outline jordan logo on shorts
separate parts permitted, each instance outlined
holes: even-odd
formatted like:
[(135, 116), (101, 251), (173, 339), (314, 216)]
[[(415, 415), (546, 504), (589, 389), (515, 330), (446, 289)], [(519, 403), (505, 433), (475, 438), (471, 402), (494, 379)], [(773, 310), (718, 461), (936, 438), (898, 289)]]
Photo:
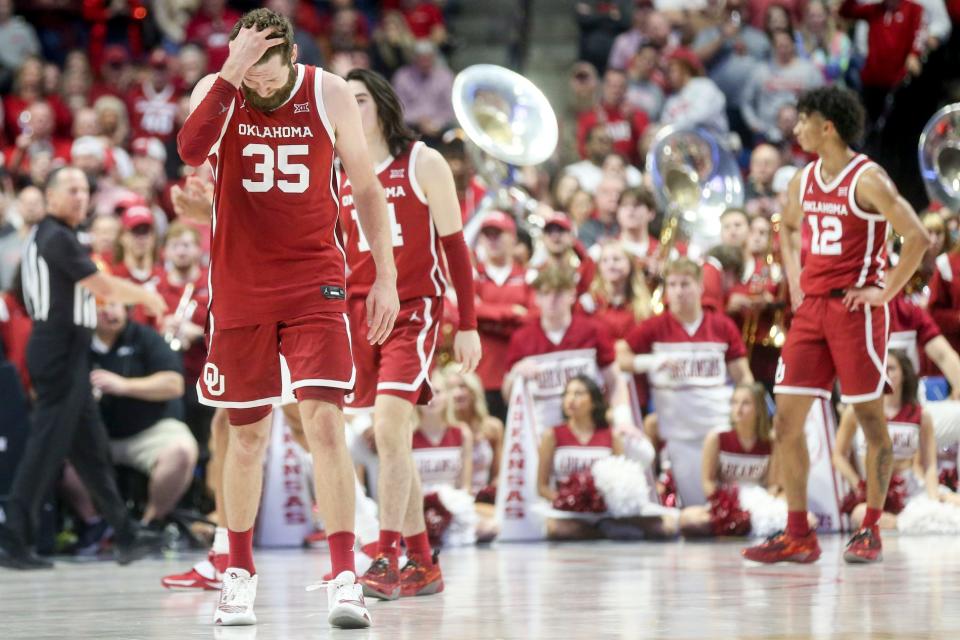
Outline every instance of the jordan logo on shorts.
[(419, 319), (417, 311), (414, 311), (410, 318), (410, 322), (418, 322), (421, 320)]
[(209, 362), (205, 364), (202, 378), (209, 394), (213, 396), (221, 396), (225, 391), (225, 376), (221, 375), (218, 368), (215, 364)]

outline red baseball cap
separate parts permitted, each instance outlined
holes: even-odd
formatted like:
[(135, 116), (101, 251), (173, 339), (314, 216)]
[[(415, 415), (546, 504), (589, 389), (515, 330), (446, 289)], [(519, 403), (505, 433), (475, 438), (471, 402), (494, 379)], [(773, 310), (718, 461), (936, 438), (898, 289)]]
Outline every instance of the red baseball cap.
[(490, 228), (498, 229), (504, 232), (516, 233), (516, 224), (512, 216), (504, 212), (495, 210), (489, 213), (483, 221), (481, 225), (481, 231)]
[(163, 144), (158, 138), (152, 137), (138, 137), (133, 140), (131, 144), (131, 149), (134, 155), (147, 156), (161, 162), (166, 162), (166, 150)]
[(170, 59), (166, 51), (160, 48), (157, 48), (152, 51), (148, 58), (148, 63), (150, 67), (157, 69), (166, 70), (168, 67)]
[(130, 230), (142, 225), (148, 225), (152, 227), (155, 225), (154, 217), (150, 209), (145, 206), (139, 205), (135, 205), (126, 209), (122, 216), (121, 221), (124, 228)]
[(103, 54), (103, 63), (108, 64), (119, 65), (128, 62), (129, 56), (125, 48), (119, 45), (110, 45), (105, 48)]
[(702, 61), (691, 49), (684, 47), (676, 47), (668, 56), (668, 61), (677, 61), (686, 65), (694, 75), (699, 76), (705, 75), (705, 68)]
[(544, 230), (550, 226), (558, 226), (567, 231), (572, 231), (572, 223), (566, 215), (560, 212), (555, 212), (547, 217), (544, 222)]

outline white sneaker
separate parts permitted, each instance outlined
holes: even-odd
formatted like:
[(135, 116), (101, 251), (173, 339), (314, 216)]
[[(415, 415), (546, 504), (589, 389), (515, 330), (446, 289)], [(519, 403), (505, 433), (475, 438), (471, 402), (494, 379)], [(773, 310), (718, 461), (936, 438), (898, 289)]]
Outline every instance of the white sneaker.
[(362, 586), (357, 583), (355, 574), (348, 571), (343, 571), (333, 580), (322, 584), (327, 588), (328, 602), (328, 621), (331, 626), (349, 629), (370, 627), (372, 619), (365, 605)]
[(214, 624), (223, 626), (252, 625), (256, 623), (256, 617), (253, 610), (258, 579), (257, 575), (251, 576), (246, 570), (231, 567), (227, 569), (223, 576), (221, 592), (214, 616)]

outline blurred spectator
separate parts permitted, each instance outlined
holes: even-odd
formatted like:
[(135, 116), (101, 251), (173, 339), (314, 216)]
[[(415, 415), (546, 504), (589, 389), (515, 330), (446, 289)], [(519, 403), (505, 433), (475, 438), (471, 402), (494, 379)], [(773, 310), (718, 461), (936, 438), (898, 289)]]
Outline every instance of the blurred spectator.
[(596, 69), (592, 64), (578, 60), (572, 67), (569, 79), (564, 110), (558, 114), (559, 136), (559, 147), (557, 155), (561, 164), (567, 164), (578, 161), (582, 157), (580, 151), (577, 126), (579, 118), (582, 114), (594, 109), (598, 101), (599, 82)]
[(22, 239), (26, 237), (36, 224), (40, 222), (46, 214), (45, 207), (45, 200), (43, 192), (39, 188), (32, 186), (24, 186), (18, 194), (15, 205), (20, 221), (19, 232)]
[(612, 339), (606, 327), (583, 315), (572, 313), (577, 297), (576, 291), (577, 285), (575, 271), (561, 265), (550, 265), (540, 271), (533, 283), (540, 316), (532, 319), (512, 334), (505, 363), (508, 371), (502, 388), (504, 397), (509, 397), (515, 379), (536, 376), (538, 369), (527, 358), (542, 354), (574, 350), (588, 349), (593, 352), (597, 368), (604, 382), (604, 391), (609, 401), (619, 386), (619, 378), (615, 368), (615, 355)]
[(166, 147), (158, 138), (135, 138), (131, 144), (132, 158), (132, 163), (138, 177), (145, 178), (151, 190), (155, 194), (160, 192), (167, 186), (167, 179), (165, 165), (167, 157)]
[(773, 188), (773, 179), (782, 162), (780, 151), (772, 145), (763, 143), (756, 146), (750, 156), (749, 172), (745, 183), (745, 209), (749, 215), (761, 215), (768, 218), (775, 212), (779, 210), (776, 200), (776, 194)]
[[(127, 207), (121, 218), (122, 229), (119, 240), (117, 259), (113, 272), (115, 276), (129, 280), (155, 291), (163, 277), (163, 270), (157, 259), (158, 240), (154, 216), (150, 209), (141, 205)], [(142, 324), (154, 325), (158, 319), (148, 315), (143, 306), (137, 306), (131, 313), (131, 318)]]
[(653, 315), (650, 296), (643, 273), (622, 242), (615, 240), (600, 242), (597, 260), (597, 274), (588, 292), (579, 298), (580, 308), (592, 316), (606, 327), (614, 341), (625, 339), (632, 328), (639, 322)]
[(135, 78), (129, 55), (123, 47), (116, 45), (111, 45), (105, 48), (98, 81), (92, 87), (89, 99), (91, 104), (95, 104), (102, 96), (111, 96), (122, 99), (129, 93)]
[[(214, 409), (200, 404), (197, 398), (196, 386), (205, 362), (206, 350), (203, 339), (209, 296), (206, 270), (202, 268), (202, 250), (200, 233), (193, 227), (180, 221), (172, 223), (167, 233), (164, 254), (167, 266), (157, 290), (167, 303), (168, 313), (160, 322), (160, 333), (183, 354), (183, 372), (187, 387), (184, 394), (184, 420), (197, 441), (205, 451), (209, 438)], [(187, 296), (187, 286), (192, 289)]]
[(680, 47), (674, 50), (668, 58), (668, 82), (671, 93), (664, 105), (661, 115), (661, 123), (666, 125), (687, 126), (703, 126), (724, 134), (728, 129), (728, 120), (726, 114), (726, 101), (724, 95), (713, 81), (704, 77), (705, 71), (702, 63), (692, 50)]
[(750, 25), (749, 4), (744, 0), (727, 0), (723, 6), (722, 23), (718, 26), (711, 26), (699, 32), (692, 45), (697, 57), (706, 63), (711, 78), (725, 95), (728, 113), (739, 110), (743, 88), (761, 63), (767, 59), (770, 53), (770, 41), (764, 33)]
[(445, 133), (439, 150), (450, 167), (453, 176), (461, 211), (462, 219), (464, 223), (474, 214), (486, 194), (486, 187), (476, 174), (473, 162), (467, 150), (462, 134), (458, 135), (459, 131), (455, 129)]
[(437, 3), (432, 0), (401, 0), (404, 16), (414, 39), (428, 39), (441, 49), (447, 42), (448, 36), (443, 13)]
[(39, 102), (48, 106), (53, 119), (51, 133), (60, 136), (69, 135), (72, 118), (70, 111), (57, 94), (47, 94), (44, 84), (44, 65), (41, 59), (29, 56), (21, 65), (14, 81), (13, 91), (3, 96), (3, 110), (6, 133), (9, 140), (14, 140), (21, 135), (37, 128), (37, 124), (31, 121), (32, 107)]
[(171, 61), (167, 53), (161, 49), (155, 49), (150, 55), (148, 61), (149, 71), (140, 86), (135, 86), (127, 96), (128, 112), (133, 137), (154, 137), (168, 141), (175, 133), (174, 125), (179, 93), (171, 69)]
[(289, 19), (294, 29), (293, 38), (298, 50), (297, 62), (310, 65), (321, 66), (323, 61), (321, 51), (314, 37), (298, 25), (298, 17), (296, 9), (298, 3), (297, 0), (268, 0), (263, 6)]
[(74, 113), (73, 125), (71, 134), (73, 138), (77, 138), (87, 136), (100, 136), (100, 127), (98, 117), (95, 111), (89, 107), (82, 107)]
[(96, 100), (93, 107), (98, 117), (101, 135), (107, 138), (112, 147), (125, 147), (130, 133), (130, 127), (127, 108), (124, 102), (119, 98), (112, 95), (104, 95)]
[(230, 34), (236, 22), (240, 19), (241, 15), (238, 11), (227, 6), (226, 0), (201, 0), (199, 9), (186, 26), (185, 35), (187, 42), (195, 43), (205, 50), (208, 56), (208, 72), (217, 72), (221, 69), (229, 52), (228, 47)]
[(595, 204), (594, 197), (589, 193), (583, 190), (578, 189), (572, 196), (565, 210), (576, 228), (579, 228), (587, 222), (595, 209)]
[(114, 463), (131, 467), (149, 476), (148, 498), (142, 517), (144, 523), (165, 518), (173, 509), (190, 484), (197, 459), (197, 443), (182, 420), (181, 398), (184, 392), (184, 381), (180, 360), (153, 329), (127, 320), (126, 308), (118, 303), (108, 303), (99, 309), (96, 333), (92, 345), (93, 369), (89, 376), (95, 393), (100, 393), (99, 408), (110, 439), (110, 453)]
[(577, 125), (579, 146), (582, 157), (586, 157), (586, 136), (598, 124), (604, 125), (611, 136), (613, 151), (634, 162), (640, 161), (637, 155), (637, 142), (649, 123), (649, 118), (644, 111), (630, 111), (626, 103), (627, 77), (624, 71), (611, 69), (604, 74), (601, 90), (601, 100), (593, 109), (580, 115)]
[(945, 0), (915, 0), (924, 10), (921, 32), (921, 42), (920, 47), (924, 52), (929, 53), (948, 41), (952, 30), (951, 20)]
[(196, 9), (197, 2), (178, 0), (152, 0), (150, 3), (153, 21), (159, 29), (165, 44), (180, 45), (186, 37), (186, 28), (192, 17), (193, 13)]
[(783, 138), (777, 121), (779, 110), (784, 104), (795, 104), (801, 92), (824, 84), (823, 75), (811, 61), (796, 56), (796, 45), (791, 33), (785, 30), (777, 30), (772, 33), (773, 54), (770, 62), (758, 68), (744, 88), (741, 105), (741, 114), (747, 126), (757, 139), (763, 139), (777, 143)]
[(74, 69), (68, 69), (63, 73), (61, 88), (62, 99), (69, 110), (75, 114), (81, 109), (90, 106), (89, 98), (93, 85), (93, 78), (82, 52), (74, 52), (79, 54), (80, 58), (84, 61), (84, 65)]
[(796, 9), (798, 3), (793, 5), (789, 10), (787, 7), (787, 3), (780, 0), (774, 0), (774, 2), (767, 5), (766, 9), (759, 15), (763, 15), (762, 26), (763, 30), (771, 41), (773, 40), (774, 31), (785, 30), (793, 36), (795, 19), (799, 18), (799, 14)]
[(595, 68), (601, 71), (605, 69), (612, 48), (617, 36), (630, 26), (631, 0), (580, 0), (575, 6), (576, 19), (580, 30), (579, 52), (578, 59), (591, 63)]
[(415, 57), (413, 63), (400, 68), (394, 76), (392, 82), (403, 105), (407, 123), (426, 136), (437, 137), (448, 123), (453, 122), (454, 116), (451, 99), (453, 83), (453, 75), (447, 67), (437, 61), (436, 47), (429, 41), (421, 40), (415, 44)]
[(89, 230), (91, 241), (91, 258), (99, 265), (106, 265), (106, 272), (112, 272), (112, 268), (116, 260), (116, 249), (118, 244), (121, 228), (121, 223), (119, 217), (112, 215), (97, 215), (91, 221)]
[(11, 73), (19, 69), (28, 57), (40, 55), (40, 44), (35, 28), (18, 15), (14, 15), (15, 8), (13, 0), (0, 0), (0, 63), (6, 72)]
[(70, 139), (55, 136), (54, 112), (48, 103), (40, 101), (32, 104), (22, 112), (19, 120), (25, 123), (23, 130), (17, 135), (14, 147), (6, 149), (7, 169), (16, 179), (30, 171), (38, 157), (46, 157), (64, 162), (69, 161), (72, 143)]
[(532, 289), (525, 279), (525, 268), (514, 261), (513, 254), (516, 243), (516, 225), (511, 215), (498, 211), (493, 211), (483, 220), (478, 241), (475, 288), (477, 297), (478, 330), (484, 355), (477, 369), (477, 374), (481, 380), (491, 414), (503, 420), (506, 415), (506, 405), (500, 392), (505, 372), (505, 360), (511, 335), (519, 328), (533, 311), (535, 303)]
[(385, 11), (380, 24), (373, 33), (371, 46), (372, 62), (372, 68), (383, 76), (390, 78), (403, 66), (409, 63), (413, 56), (414, 40), (403, 14), (397, 11)]
[(589, 248), (596, 244), (601, 238), (616, 236), (619, 232), (619, 226), (617, 222), (617, 211), (620, 197), (626, 187), (624, 181), (619, 177), (607, 174), (603, 176), (597, 188), (595, 196), (595, 209), (593, 214), (577, 231), (578, 237), (585, 247)]
[(771, 13), (774, 14), (773, 20), (785, 29), (793, 18), (799, 19), (801, 2), (797, 0), (750, 0), (750, 20), (753, 27), (767, 31), (771, 18)]
[(861, 4), (856, 0), (844, 0), (839, 9), (839, 15), (850, 20), (865, 20), (869, 26), (868, 51), (861, 71), (862, 95), (864, 105), (870, 121), (874, 122), (884, 110), (889, 93), (901, 83), (908, 74), (914, 76), (919, 75), (921, 68), (921, 49), (918, 40), (923, 18), (923, 7), (909, 0), (886, 0), (873, 4)]
[(646, 273), (653, 274), (660, 270), (657, 261), (659, 249), (659, 240), (650, 236), (649, 226), (657, 216), (656, 202), (652, 193), (645, 188), (640, 187), (626, 190), (621, 195), (617, 211), (617, 220), (621, 231), (617, 240), (635, 263)]
[(559, 211), (545, 215), (542, 239), (542, 253), (538, 252), (531, 261), (527, 279), (533, 281), (540, 270), (552, 266), (557, 268), (574, 270), (576, 275), (576, 293), (577, 297), (586, 292), (593, 280), (595, 273), (595, 264), (589, 256), (582, 243), (576, 239), (570, 219)]
[(16, 281), (13, 290), (6, 290), (0, 291), (0, 362), (7, 361), (13, 364), (19, 376), (24, 391), (29, 397), (32, 387), (26, 359), (27, 346), (32, 328), (32, 322), (16, 290), (21, 285)]
[(646, 28), (650, 11), (644, 10), (639, 7), (634, 7), (631, 19), (630, 29), (617, 36), (612, 44), (607, 62), (607, 69), (627, 70), (628, 66), (638, 52), (641, 45), (647, 42)]
[(824, 0), (808, 0), (801, 25), (796, 33), (798, 55), (811, 61), (820, 69), (826, 82), (843, 82), (851, 62), (853, 53), (851, 40), (843, 30), (838, 28), (830, 5)]
[(327, 57), (333, 49), (349, 49), (366, 46), (370, 36), (370, 27), (366, 16), (355, 8), (353, 0), (331, 0), (329, 12), (320, 19), (319, 28), (317, 35), (324, 37)]
[(651, 121), (658, 121), (665, 99), (662, 86), (665, 82), (658, 68), (659, 51), (651, 44), (644, 44), (639, 49), (637, 53), (631, 60), (627, 69), (628, 86), (625, 99), (628, 110), (639, 110), (644, 112)]
[(921, 220), (931, 239), (931, 244), (925, 252), (923, 259), (915, 277), (919, 278), (919, 283), (909, 283), (907, 288), (920, 288), (920, 295), (929, 283), (934, 271), (937, 267), (937, 260), (941, 254), (948, 254), (952, 252), (953, 245), (943, 218), (938, 213), (932, 212), (921, 213)]
[[(613, 153), (613, 140), (609, 131), (609, 127), (602, 123), (596, 123), (584, 133), (584, 143), (585, 159), (570, 165), (563, 170), (564, 174), (574, 177), (579, 184), (580, 188), (591, 194), (595, 193), (604, 175), (603, 168), (604, 161)], [(642, 182), (642, 173), (632, 165), (626, 165), (625, 170), (625, 178), (628, 185), (632, 187), (639, 186)]]
[[(207, 58), (206, 54), (201, 47), (193, 44), (189, 44), (180, 48), (177, 59), (181, 84), (186, 96), (189, 96), (197, 82), (207, 74)], [(179, 126), (174, 128), (178, 130)]]

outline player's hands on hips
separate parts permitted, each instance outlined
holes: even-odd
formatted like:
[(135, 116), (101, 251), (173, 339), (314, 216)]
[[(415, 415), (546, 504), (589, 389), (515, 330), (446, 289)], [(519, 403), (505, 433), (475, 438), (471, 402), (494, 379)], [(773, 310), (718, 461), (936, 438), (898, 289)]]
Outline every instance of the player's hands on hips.
[(456, 333), (454, 340), (454, 357), (457, 362), (461, 364), (461, 371), (464, 373), (472, 373), (478, 365), (481, 357), (481, 345), (479, 335), (477, 330), (461, 330)]
[(127, 384), (127, 380), (121, 376), (112, 372), (101, 369), (96, 369), (90, 372), (90, 381), (92, 386), (103, 394), (108, 395), (121, 396), (126, 395)]
[(399, 302), (395, 279), (391, 282), (378, 276), (373, 285), (366, 300), (368, 333), (367, 338), (370, 344), (382, 345), (390, 335), (399, 311)]
[(884, 291), (876, 287), (865, 287), (848, 290), (843, 299), (843, 304), (851, 311), (855, 311), (859, 309), (861, 305), (874, 306), (881, 306), (885, 303)]
[(282, 38), (270, 38), (275, 33), (272, 28), (259, 31), (254, 27), (240, 28), (236, 38), (229, 42), (229, 54), (220, 75), (223, 79), (238, 87), (248, 70), (257, 63), (270, 48), (284, 42)]

